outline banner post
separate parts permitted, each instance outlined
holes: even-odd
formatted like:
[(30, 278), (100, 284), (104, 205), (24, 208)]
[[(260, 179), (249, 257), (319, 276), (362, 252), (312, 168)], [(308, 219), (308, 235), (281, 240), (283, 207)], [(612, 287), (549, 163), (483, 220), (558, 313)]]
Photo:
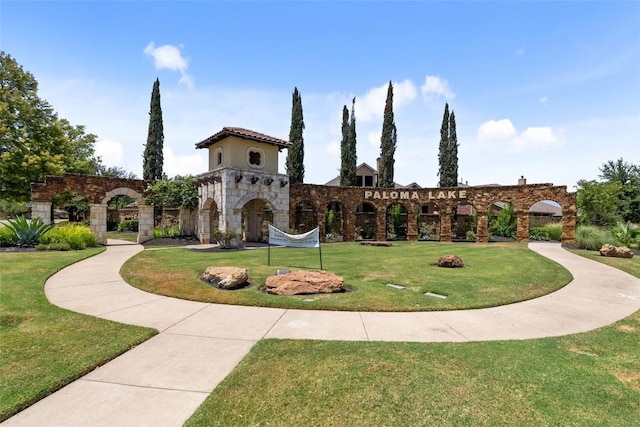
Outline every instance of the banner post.
[(320, 266), (320, 270), (323, 270), (322, 258), (321, 245), (319, 241), (318, 243), (319, 252)]

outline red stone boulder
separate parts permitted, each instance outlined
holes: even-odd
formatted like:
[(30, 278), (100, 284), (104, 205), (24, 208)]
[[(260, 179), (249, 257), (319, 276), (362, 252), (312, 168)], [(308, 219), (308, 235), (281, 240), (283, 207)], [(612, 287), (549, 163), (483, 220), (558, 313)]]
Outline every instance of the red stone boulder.
[(344, 291), (344, 279), (330, 272), (324, 271), (301, 271), (303, 270), (268, 277), (262, 290), (270, 294), (283, 295), (297, 295), (327, 293), (335, 293)]
[(461, 258), (456, 255), (444, 255), (446, 256), (441, 256), (438, 260), (438, 267), (453, 268), (460, 268), (464, 267), (464, 265), (461, 259)]
[(610, 257), (633, 258), (634, 254), (627, 246), (618, 247), (608, 244), (604, 244), (599, 251), (601, 256)]

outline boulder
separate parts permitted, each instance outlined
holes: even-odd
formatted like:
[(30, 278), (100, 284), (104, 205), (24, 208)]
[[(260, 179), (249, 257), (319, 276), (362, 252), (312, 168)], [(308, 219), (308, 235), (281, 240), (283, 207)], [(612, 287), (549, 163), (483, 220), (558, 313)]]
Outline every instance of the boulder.
[(464, 265), (461, 259), (461, 258), (456, 255), (444, 255), (446, 256), (441, 256), (438, 260), (438, 267), (455, 268), (460, 268), (464, 267)]
[(344, 279), (330, 272), (324, 271), (295, 271), (286, 274), (282, 274), (268, 277), (262, 290), (270, 294), (285, 295), (295, 295), (344, 292)]
[(220, 289), (236, 289), (245, 286), (248, 280), (247, 270), (242, 268), (232, 267), (209, 267), (200, 275), (200, 279)]
[(633, 258), (634, 254), (627, 246), (618, 247), (608, 244), (604, 244), (599, 251), (601, 256), (610, 257)]

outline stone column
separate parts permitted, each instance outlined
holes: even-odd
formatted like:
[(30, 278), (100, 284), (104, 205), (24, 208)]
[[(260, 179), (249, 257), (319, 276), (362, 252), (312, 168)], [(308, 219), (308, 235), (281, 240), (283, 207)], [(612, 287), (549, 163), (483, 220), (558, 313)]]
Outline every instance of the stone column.
[(51, 216), (51, 210), (52, 202), (31, 202), (31, 219), (40, 218), (44, 224), (50, 224), (52, 219)]
[(575, 243), (576, 223), (576, 213), (575, 209), (569, 208), (562, 208), (562, 230), (561, 243)]
[(476, 242), (481, 243), (487, 243), (489, 239), (488, 226), (488, 212), (484, 211), (477, 211), (477, 225)]
[(451, 206), (446, 205), (441, 207), (440, 214), (440, 242), (452, 242), (452, 232), (451, 227), (452, 215)]
[(411, 204), (407, 210), (407, 241), (418, 241), (418, 213), (417, 209), (421, 209), (418, 206)]
[(149, 205), (138, 205), (139, 213), (138, 217), (139, 223), (138, 227), (139, 229), (138, 234), (137, 243), (143, 243), (147, 241), (152, 240), (154, 237), (153, 233), (154, 229), (154, 207)]
[(519, 242), (529, 242), (529, 212), (525, 210), (526, 211), (517, 211), (517, 225), (516, 240)]
[(200, 243), (205, 244), (210, 244), (210, 209), (200, 209), (198, 216), (198, 236)]
[(346, 242), (351, 242), (355, 241), (355, 229), (356, 217), (354, 209), (349, 209), (343, 208), (343, 221), (344, 219), (343, 228), (343, 240)]
[(107, 204), (90, 204), (90, 226), (91, 232), (96, 236), (98, 244), (105, 245), (107, 244), (106, 230), (107, 232)]
[(386, 241), (386, 208), (376, 206), (376, 241)]

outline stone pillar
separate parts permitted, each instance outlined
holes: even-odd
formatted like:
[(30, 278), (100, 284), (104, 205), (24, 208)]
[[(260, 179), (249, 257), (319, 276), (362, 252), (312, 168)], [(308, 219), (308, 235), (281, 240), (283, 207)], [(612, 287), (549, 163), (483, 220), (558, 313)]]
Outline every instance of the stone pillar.
[(563, 244), (568, 243), (575, 243), (576, 223), (576, 213), (575, 209), (569, 208), (562, 208), (562, 232), (561, 241)]
[(90, 207), (90, 226), (91, 232), (96, 236), (98, 244), (105, 245), (107, 244), (106, 230), (107, 232), (107, 204), (91, 204)]
[(519, 242), (529, 242), (529, 214), (526, 210), (524, 211), (517, 211), (517, 225), (516, 240)]
[(154, 237), (153, 233), (154, 229), (154, 207), (149, 205), (138, 205), (139, 213), (138, 219), (139, 223), (138, 228), (139, 228), (137, 242), (140, 244), (153, 239)]
[(200, 243), (205, 244), (210, 244), (210, 210), (208, 209), (200, 209), (198, 216), (198, 236)]
[(48, 224), (52, 222), (51, 214), (51, 210), (52, 202), (31, 202), (31, 219), (40, 218), (44, 224)]
[(487, 243), (489, 239), (488, 226), (488, 212), (484, 211), (479, 211), (478, 209), (477, 214), (477, 219), (476, 230), (477, 228), (476, 237), (476, 242), (481, 243)]
[(418, 241), (418, 209), (420, 209), (419, 204), (418, 206), (411, 204), (407, 210), (407, 241)]
[(343, 228), (343, 240), (346, 242), (351, 242), (355, 241), (355, 229), (356, 217), (355, 210), (349, 209), (350, 210), (344, 209), (343, 212), (343, 217), (344, 221)]
[(376, 207), (376, 241), (386, 241), (386, 209), (381, 207)]
[(452, 215), (451, 206), (445, 204), (440, 211), (440, 242), (452, 242), (452, 231), (451, 227)]

